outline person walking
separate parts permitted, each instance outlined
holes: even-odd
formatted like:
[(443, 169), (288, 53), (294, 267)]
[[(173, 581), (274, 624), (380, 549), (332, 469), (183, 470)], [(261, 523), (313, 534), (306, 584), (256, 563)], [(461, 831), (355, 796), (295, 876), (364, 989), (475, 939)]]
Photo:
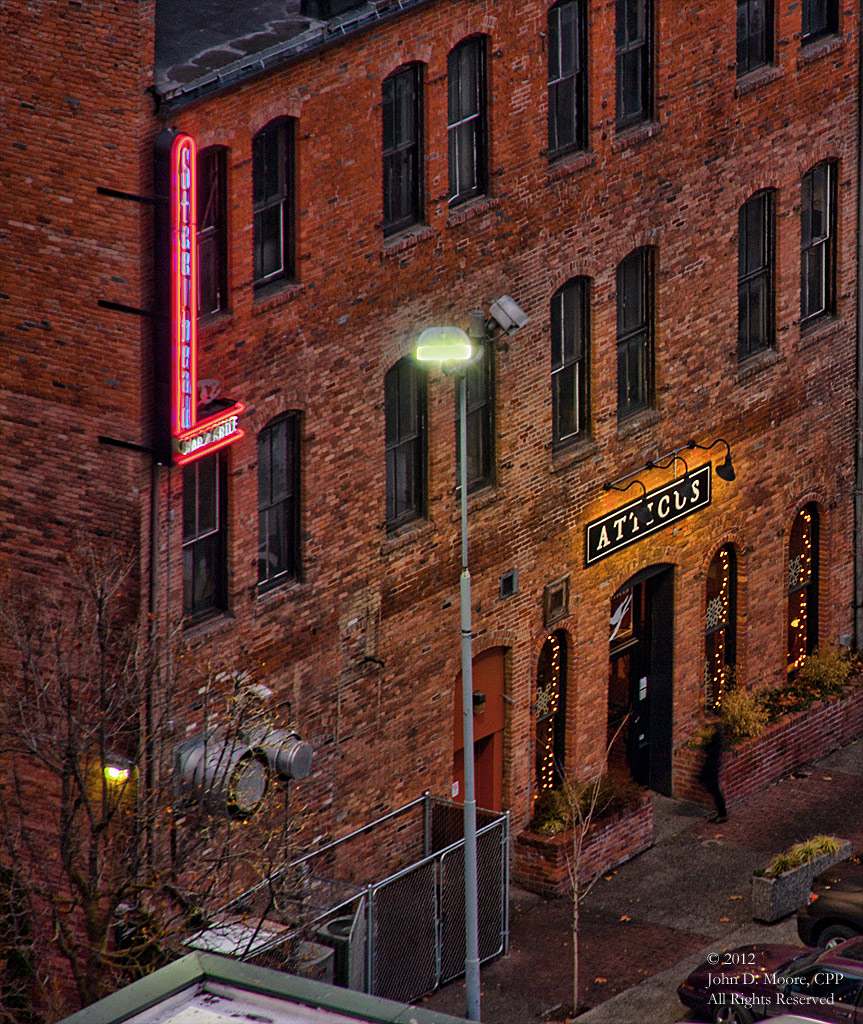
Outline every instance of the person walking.
[(724, 748), (724, 736), (721, 722), (715, 722), (711, 729), (704, 746), (704, 760), (700, 774), (701, 783), (714, 800), (717, 813), (708, 820), (713, 823), (723, 823), (728, 820), (727, 807), (724, 795), (720, 783), (721, 754)]

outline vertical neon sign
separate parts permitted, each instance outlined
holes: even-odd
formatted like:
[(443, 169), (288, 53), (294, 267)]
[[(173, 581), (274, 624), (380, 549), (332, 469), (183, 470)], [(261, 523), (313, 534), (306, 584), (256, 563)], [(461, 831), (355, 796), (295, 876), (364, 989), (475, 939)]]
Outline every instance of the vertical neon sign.
[(197, 329), (196, 289), (197, 275), (197, 201), (196, 156), (194, 139), (187, 135), (178, 135), (172, 147), (172, 171), (176, 178), (172, 198), (172, 284), (174, 372), (175, 376), (173, 387), (174, 394), (172, 432), (176, 436), (192, 428), (195, 422), (196, 397), (193, 387), (196, 377)]
[(217, 410), (198, 420), (197, 347), (198, 285), (196, 144), (191, 136), (180, 132), (174, 137), (170, 153), (171, 347), (171, 432), (173, 440), (173, 462), (182, 465), (226, 446), (243, 437), (245, 432), (239, 427), (239, 416), (246, 409), (242, 402), (219, 402)]

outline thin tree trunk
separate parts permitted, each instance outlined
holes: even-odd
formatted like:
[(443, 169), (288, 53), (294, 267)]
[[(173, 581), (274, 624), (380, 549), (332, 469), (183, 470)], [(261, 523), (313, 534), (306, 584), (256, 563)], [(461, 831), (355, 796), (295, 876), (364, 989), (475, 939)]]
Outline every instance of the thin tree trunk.
[(575, 897), (572, 902), (573, 909), (572, 920), (572, 941), (573, 963), (573, 1016), (577, 1016), (578, 1010), (579, 968), (579, 953), (578, 949), (579, 937), (579, 908), (580, 900)]

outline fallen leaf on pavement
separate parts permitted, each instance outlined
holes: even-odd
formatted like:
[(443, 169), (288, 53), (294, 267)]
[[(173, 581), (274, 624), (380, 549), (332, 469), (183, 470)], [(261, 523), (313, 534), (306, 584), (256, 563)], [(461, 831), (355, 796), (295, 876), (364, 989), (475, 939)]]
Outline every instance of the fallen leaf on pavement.
[(738, 895), (734, 894), (736, 895), (731, 895), (729, 898), (732, 900), (742, 900), (744, 896), (740, 895)]
[(623, 922), (627, 922), (631, 920), (630, 916), (626, 915), (622, 915), (619, 920)]
[(596, 977), (595, 979), (595, 983), (597, 983), (602, 984), (607, 983), (607, 979), (603, 977)]
[(830, 776), (822, 776), (822, 779), (825, 781), (832, 781), (832, 777)]
[(730, 919), (727, 917), (722, 917), (718, 920), (720, 920), (720, 922), (729, 922)]

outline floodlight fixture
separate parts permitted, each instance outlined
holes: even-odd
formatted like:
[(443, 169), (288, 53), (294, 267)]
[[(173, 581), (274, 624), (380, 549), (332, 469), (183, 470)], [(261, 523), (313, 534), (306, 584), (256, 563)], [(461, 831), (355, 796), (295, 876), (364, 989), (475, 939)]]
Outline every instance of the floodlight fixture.
[(492, 326), (497, 325), (506, 335), (511, 335), (530, 321), (528, 316), (509, 295), (503, 295), (492, 302), (489, 310)]

